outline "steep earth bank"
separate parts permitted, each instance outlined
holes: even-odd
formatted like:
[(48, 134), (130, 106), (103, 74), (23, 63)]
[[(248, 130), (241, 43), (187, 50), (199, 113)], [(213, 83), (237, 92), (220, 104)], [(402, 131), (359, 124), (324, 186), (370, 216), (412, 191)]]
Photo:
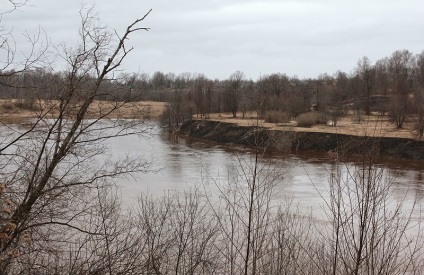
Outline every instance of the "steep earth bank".
[(240, 126), (236, 124), (209, 120), (191, 120), (183, 124), (178, 133), (196, 138), (209, 140), (214, 142), (252, 146), (258, 145), (262, 147), (266, 145), (269, 150), (278, 151), (314, 150), (334, 154), (337, 152), (341, 155), (352, 155), (370, 151), (381, 156), (424, 161), (424, 141), (404, 138), (356, 136), (342, 134), (293, 131), (270, 130), (262, 127), (244, 126)]

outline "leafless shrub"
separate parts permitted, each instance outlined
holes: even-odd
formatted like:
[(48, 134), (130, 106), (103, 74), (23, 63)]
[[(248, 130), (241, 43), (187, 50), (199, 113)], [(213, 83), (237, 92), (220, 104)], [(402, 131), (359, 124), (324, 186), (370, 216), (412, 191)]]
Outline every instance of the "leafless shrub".
[(159, 199), (146, 196), (140, 198), (137, 213), (137, 233), (143, 241), (143, 246), (146, 252), (138, 259), (142, 272), (148, 274), (165, 274), (169, 273), (182, 274), (214, 274), (217, 267), (216, 259), (218, 252), (215, 246), (215, 241), (217, 237), (217, 228), (216, 221), (209, 211), (207, 202), (197, 190), (192, 192), (187, 192), (181, 195), (175, 194), (168, 194)]
[(288, 117), (284, 112), (278, 111), (267, 111), (264, 116), (264, 117), (265, 122), (272, 123), (286, 123), (290, 121)]
[(272, 232), (269, 237), (270, 241), (268, 249), (269, 254), (261, 260), (262, 272), (265, 274), (315, 274), (317, 270), (313, 252), (311, 253), (314, 249), (316, 238), (314, 230), (314, 221), (311, 215), (306, 213), (302, 213), (298, 208), (293, 205), (292, 199), (287, 199), (287, 202), (281, 204), (273, 220)]
[(12, 103), (3, 103), (1, 106), (3, 112), (8, 112), (13, 111), (14, 107)]
[(307, 113), (301, 114), (297, 117), (296, 122), (297, 120), (297, 126), (302, 127), (310, 127), (317, 124), (325, 124), (327, 123), (327, 119), (325, 115), (325, 114), (318, 112), (309, 112)]
[(266, 150), (260, 142), (258, 133), (254, 137), (256, 146), (254, 154), (246, 158), (239, 157), (239, 167), (233, 167), (226, 182), (216, 182), (217, 195), (219, 199), (217, 203), (210, 203), (219, 225), (218, 245), (220, 252), (219, 263), (220, 273), (227, 274), (254, 274), (262, 271), (267, 263), (263, 259), (269, 257), (270, 253), (271, 238), (274, 220), (273, 212), (276, 208), (273, 204), (273, 198), (278, 192), (276, 187), (281, 179), (281, 168), (271, 169), (267, 161), (261, 162), (260, 157)]
[[(330, 222), (323, 233), (323, 253), (320, 268), (324, 274), (417, 274), (422, 268), (419, 261), (422, 256), (421, 240), (422, 234), (419, 221), (415, 221), (412, 216), (415, 209), (415, 204), (412, 209), (405, 212), (402, 198), (396, 201), (393, 195), (392, 181), (385, 176), (382, 168), (375, 166), (371, 158), (354, 167), (345, 167), (338, 165), (330, 178), (329, 197), (326, 201), (327, 216)], [(410, 228), (414, 228), (415, 234), (409, 235)]]

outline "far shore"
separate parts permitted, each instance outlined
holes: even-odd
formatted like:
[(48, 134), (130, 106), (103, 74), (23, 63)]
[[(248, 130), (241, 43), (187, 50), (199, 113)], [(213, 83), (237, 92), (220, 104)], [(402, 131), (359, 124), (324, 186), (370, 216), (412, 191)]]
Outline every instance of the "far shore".
[[(229, 113), (209, 114), (206, 119), (210, 120), (236, 124), (240, 126), (253, 126), (257, 125), (272, 130), (276, 130), (300, 132), (333, 133), (357, 136), (387, 137), (413, 139), (419, 140), (419, 137), (414, 129), (414, 125), (412, 122), (408, 122), (400, 129), (396, 128), (395, 124), (389, 121), (388, 117), (375, 114), (368, 116), (362, 114), (359, 121), (358, 119), (358, 115), (352, 114), (347, 115), (341, 118), (337, 122), (336, 126), (332, 126), (330, 123), (326, 125), (319, 124), (311, 127), (297, 127), (295, 120), (287, 123), (267, 123), (262, 119), (256, 120), (256, 113), (247, 113), (243, 119), (241, 113), (235, 118)], [(194, 117), (194, 119), (203, 119), (198, 117)]]
[[(407, 159), (409, 160), (424, 161), (424, 140), (414, 139), (397, 136), (398, 137), (390, 136), (382, 130), (377, 131), (371, 129), (371, 126), (364, 125), (361, 129), (370, 132), (360, 135), (359, 131), (354, 134), (348, 134), (347, 131), (338, 130), (332, 131), (319, 131), (313, 127), (309, 128), (281, 126), (263, 125), (258, 121), (258, 123), (251, 122), (235, 123), (235, 119), (223, 119), (221, 114), (220, 120), (206, 119), (194, 119), (186, 122), (179, 128), (179, 133), (196, 139), (200, 139), (223, 144), (233, 144), (246, 146), (250, 147), (255, 146), (266, 148), (271, 152), (275, 153), (280, 152), (289, 152), (310, 151), (323, 152), (333, 157), (342, 158), (353, 156), (359, 156), (365, 153), (370, 153), (374, 156), (380, 158)], [(259, 124), (259, 128), (255, 127)]]
[[(166, 103), (164, 102), (142, 101), (130, 102), (123, 104), (119, 102), (103, 101), (94, 101), (89, 110), (85, 118), (95, 118), (103, 115), (109, 113), (112, 109), (117, 108), (104, 118), (118, 119), (116, 118), (127, 119), (159, 119), (165, 109)], [(42, 102), (40, 101), (35, 103), (33, 110), (30, 110), (24, 106), (21, 106), (18, 101), (1, 99), (0, 102), (0, 124), (17, 124), (24, 123), (30, 119), (38, 117), (42, 114), (47, 118), (57, 116), (58, 110), (55, 102)]]
[[(215, 113), (209, 114), (205, 117), (198, 117), (194, 114), (193, 119), (204, 119), (236, 124), (240, 126), (252, 126), (257, 125), (272, 130), (277, 130), (299, 132), (333, 133), (357, 136), (390, 137), (420, 140), (414, 128), (414, 123), (409, 121), (400, 129), (396, 128), (395, 124), (389, 121), (388, 117), (375, 114), (369, 116), (361, 115), (359, 120), (357, 114), (349, 114), (339, 119), (336, 126), (319, 124), (311, 127), (297, 127), (295, 121), (291, 121), (287, 123), (268, 123), (261, 119), (256, 119), (256, 112), (245, 113), (244, 119), (242, 113), (238, 113), (236, 118), (230, 113)], [(57, 113), (57, 109), (54, 105), (48, 106), (44, 103), (37, 102), (38, 107), (33, 110), (29, 110), (21, 107), (16, 100), (10, 99), (0, 99), (0, 124), (19, 124), (38, 116), (41, 110), (50, 109), (46, 117), (54, 117)], [(167, 104), (166, 102), (142, 101), (128, 102), (104, 118), (114, 119), (118, 118), (127, 119), (158, 119), (162, 116)], [(120, 103), (105, 101), (95, 101), (91, 106), (87, 114), (86, 118), (94, 118), (111, 110), (115, 105)]]

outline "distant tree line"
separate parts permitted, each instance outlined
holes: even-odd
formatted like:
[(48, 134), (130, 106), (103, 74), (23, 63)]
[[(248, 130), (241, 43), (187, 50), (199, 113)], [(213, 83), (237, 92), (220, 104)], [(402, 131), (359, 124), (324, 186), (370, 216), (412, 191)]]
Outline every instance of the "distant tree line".
[[(315, 78), (300, 79), (295, 76), (291, 77), (281, 73), (275, 73), (262, 76), (256, 81), (246, 78), (244, 72), (236, 71), (224, 80), (210, 79), (203, 74), (185, 73), (177, 74), (157, 71), (151, 76), (145, 73), (137, 75), (125, 74), (111, 80), (106, 80), (102, 87), (104, 94), (98, 99), (113, 100), (130, 96), (134, 100), (143, 100), (169, 102), (168, 108), (164, 117), (170, 127), (178, 127), (181, 122), (193, 116), (208, 118), (210, 113), (229, 112), (235, 117), (240, 116), (245, 117), (248, 112), (255, 111), (261, 117), (270, 122), (282, 122), (293, 119), (312, 110), (323, 114), (336, 125), (338, 118), (349, 110), (358, 114), (358, 121), (361, 114), (369, 115), (373, 112), (378, 112), (382, 115), (388, 115), (398, 128), (402, 128), (406, 120), (410, 118), (414, 120), (418, 131), (422, 136), (424, 129), (424, 52), (416, 55), (407, 50), (397, 50), (389, 57), (378, 60), (373, 64), (368, 57), (361, 57), (351, 73), (338, 71), (332, 75), (323, 74)], [(42, 68), (16, 73), (6, 71), (0, 72), (0, 98), (15, 99), (28, 107), (33, 107), (36, 98), (54, 98), (58, 91), (66, 82), (66, 72), (55, 72)]]

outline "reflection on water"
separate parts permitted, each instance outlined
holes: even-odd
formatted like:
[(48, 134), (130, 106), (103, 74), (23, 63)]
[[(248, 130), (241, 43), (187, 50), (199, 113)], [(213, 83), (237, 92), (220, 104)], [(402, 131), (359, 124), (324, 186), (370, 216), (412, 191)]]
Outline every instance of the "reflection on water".
[[(169, 191), (181, 191), (191, 187), (197, 187), (208, 191), (213, 190), (215, 183), (227, 181), (232, 172), (252, 155), (248, 148), (225, 146), (202, 141), (188, 139), (169, 135), (161, 132), (156, 125), (152, 131), (152, 136), (148, 139), (128, 136), (113, 140), (111, 144), (112, 154), (130, 154), (134, 156), (148, 158), (152, 157), (154, 161), (154, 171), (143, 174), (139, 174), (134, 178), (129, 178), (121, 183), (124, 200), (129, 201), (135, 199), (142, 193), (148, 192), (154, 195), (159, 195)], [(270, 155), (262, 158), (261, 162), (270, 164), (270, 169), (274, 171), (278, 169), (282, 174), (277, 189), (281, 191), (275, 197), (283, 200), (285, 196), (294, 197), (305, 211), (320, 212), (323, 201), (319, 194), (325, 197), (329, 175), (335, 172), (336, 166), (334, 160), (326, 155), (308, 152), (302, 152), (296, 155)], [(418, 204), (422, 204), (424, 199), (424, 168), (421, 163), (402, 160), (390, 160), (377, 164), (384, 168), (385, 176), (394, 181), (395, 191), (395, 198), (400, 200), (405, 198), (405, 204), (412, 205), (416, 196)], [(350, 160), (343, 163), (346, 168), (354, 166), (356, 160)]]

